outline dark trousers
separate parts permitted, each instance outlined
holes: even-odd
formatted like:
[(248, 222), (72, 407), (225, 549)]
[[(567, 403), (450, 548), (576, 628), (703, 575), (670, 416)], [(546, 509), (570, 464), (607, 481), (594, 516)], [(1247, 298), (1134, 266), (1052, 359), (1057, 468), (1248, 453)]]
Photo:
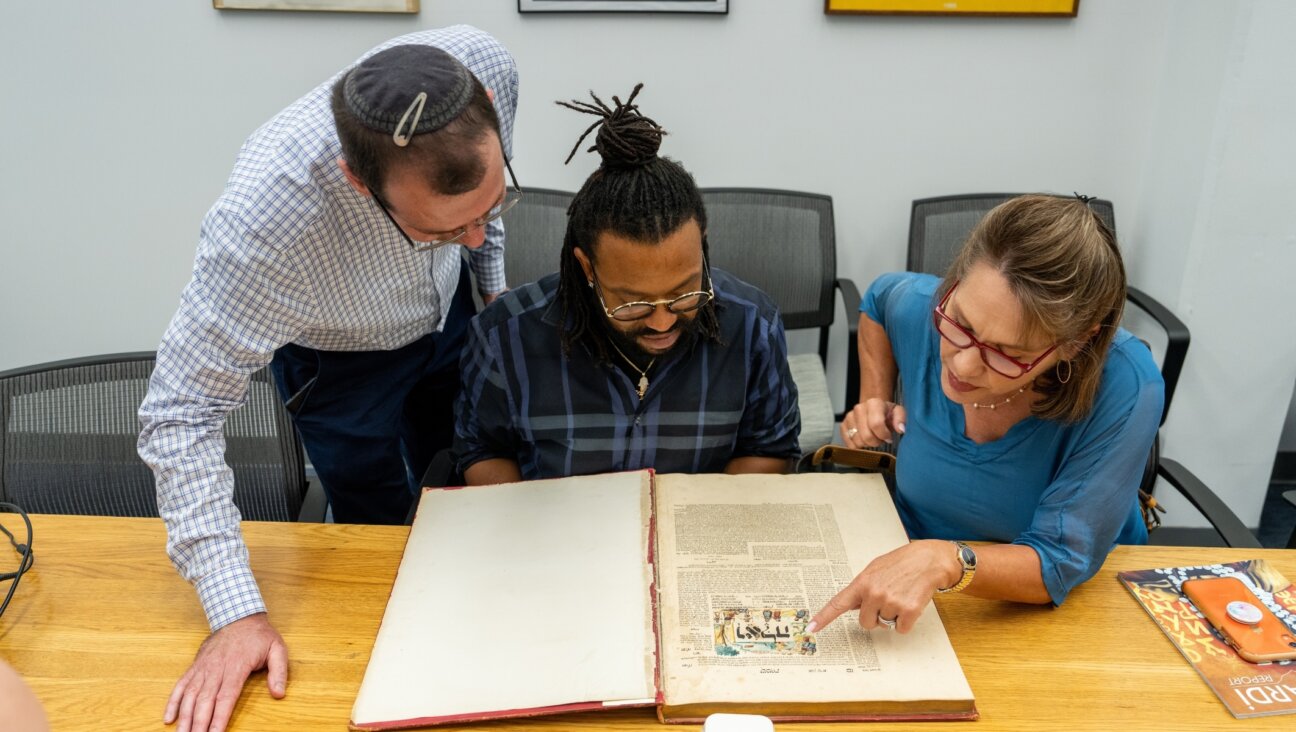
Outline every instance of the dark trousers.
[(334, 520), (340, 523), (400, 524), (405, 521), (425, 470), (438, 450), (451, 447), (454, 431), (454, 404), (460, 390), (459, 361), (469, 321), (476, 311), (465, 266), (443, 330), (391, 351), (355, 352), (323, 351), (290, 344), (276, 350), (270, 368), (332, 508)]

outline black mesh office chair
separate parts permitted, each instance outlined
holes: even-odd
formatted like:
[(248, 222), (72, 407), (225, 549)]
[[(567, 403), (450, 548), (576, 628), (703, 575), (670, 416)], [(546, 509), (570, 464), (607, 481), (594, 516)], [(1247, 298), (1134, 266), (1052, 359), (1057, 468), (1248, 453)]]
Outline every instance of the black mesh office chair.
[[(801, 447), (808, 454), (833, 440), (834, 422), (842, 417), (833, 410), (825, 375), (829, 349), (829, 330), (834, 320), (836, 291), (840, 291), (848, 313), (853, 313), (860, 303), (859, 291), (851, 279), (837, 277), (833, 204), (830, 196), (803, 192), (737, 188), (703, 188), (702, 193), (708, 217), (707, 234), (712, 265), (723, 269), (766, 292), (779, 307), (786, 331), (813, 327), (819, 331), (818, 354), (792, 354), (788, 362), (798, 388), (802, 422)], [(857, 321), (848, 316), (846, 407), (858, 401), (858, 358), (855, 344)]]
[(570, 192), (548, 189), (525, 188), (518, 204), (506, 214), (505, 272), (509, 285), (514, 288), (558, 271), (567, 222), (567, 212), (574, 195)]
[[(120, 516), (158, 516), (154, 475), (135, 452), (140, 428), (137, 411), (145, 396), (156, 355), (150, 351), (54, 362), (0, 373), (0, 500), (20, 504), (27, 512)], [(245, 520), (298, 521), (307, 489), (302, 446), (266, 369), (253, 374), (247, 404), (231, 412), (225, 424), (226, 460), (235, 474), (234, 500)]]
[[(1006, 193), (976, 193), (927, 198), (914, 201), (912, 207), (907, 264), (909, 270), (943, 276), (971, 231), (984, 215), (997, 205), (1020, 194)], [(1203, 514), (1230, 546), (1260, 547), (1255, 537), (1236, 516), (1214, 493), (1181, 464), (1160, 456), (1158, 434), (1140, 487), (1150, 495), (1159, 475), (1177, 489)], [(1165, 385), (1165, 401), (1160, 423), (1164, 424), (1191, 339), (1186, 325), (1151, 296), (1133, 287), (1127, 287), (1127, 301), (1146, 313), (1165, 331), (1167, 345), (1161, 369)], [(1088, 203), (1115, 235), (1116, 231), (1113, 204), (1105, 199), (1091, 199)]]

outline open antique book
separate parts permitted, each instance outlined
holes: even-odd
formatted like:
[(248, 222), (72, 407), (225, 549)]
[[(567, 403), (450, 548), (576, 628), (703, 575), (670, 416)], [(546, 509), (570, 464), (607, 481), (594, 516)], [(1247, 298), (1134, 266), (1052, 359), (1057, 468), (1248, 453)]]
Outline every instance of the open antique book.
[(725, 475), (658, 475), (643, 471), (492, 486), (424, 492), (352, 716), (352, 728), (376, 730), (630, 706), (656, 706), (663, 722), (697, 722), (714, 712), (757, 713), (779, 720), (976, 719), (974, 699), (934, 606), (929, 604), (912, 633), (862, 630), (851, 612), (812, 635), (804, 631), (811, 616), (873, 558), (908, 541), (882, 480), (874, 475), (729, 476)]

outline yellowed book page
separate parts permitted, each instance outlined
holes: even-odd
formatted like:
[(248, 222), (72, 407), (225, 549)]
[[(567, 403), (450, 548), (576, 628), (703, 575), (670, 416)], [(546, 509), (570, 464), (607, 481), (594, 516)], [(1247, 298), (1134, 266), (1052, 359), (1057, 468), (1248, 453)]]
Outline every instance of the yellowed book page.
[(663, 687), (667, 704), (884, 701), (973, 698), (934, 605), (929, 604), (912, 632), (902, 635), (889, 630), (863, 631), (851, 611), (822, 631), (806, 635), (804, 626), (821, 606), (877, 556), (908, 542), (883, 480), (878, 475), (693, 476), (657, 475), (656, 491)]
[(469, 715), (572, 703), (649, 701), (656, 695), (652, 667), (653, 638), (647, 557), (651, 474), (640, 472), (424, 492), (351, 719), (356, 725), (454, 715)]

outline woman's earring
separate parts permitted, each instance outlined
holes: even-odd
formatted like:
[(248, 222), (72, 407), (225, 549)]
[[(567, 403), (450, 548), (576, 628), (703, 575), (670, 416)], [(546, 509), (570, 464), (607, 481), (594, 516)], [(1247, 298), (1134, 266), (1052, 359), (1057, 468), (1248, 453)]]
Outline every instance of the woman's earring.
[(594, 287), (594, 283), (592, 279), (590, 280), (588, 280), (587, 283), (590, 288), (592, 288)]
[[(1059, 383), (1066, 384), (1071, 380), (1073, 369), (1072, 365), (1070, 361), (1059, 361), (1056, 368), (1057, 376)], [(1062, 375), (1060, 367), (1064, 364), (1067, 366), (1065, 378)]]

